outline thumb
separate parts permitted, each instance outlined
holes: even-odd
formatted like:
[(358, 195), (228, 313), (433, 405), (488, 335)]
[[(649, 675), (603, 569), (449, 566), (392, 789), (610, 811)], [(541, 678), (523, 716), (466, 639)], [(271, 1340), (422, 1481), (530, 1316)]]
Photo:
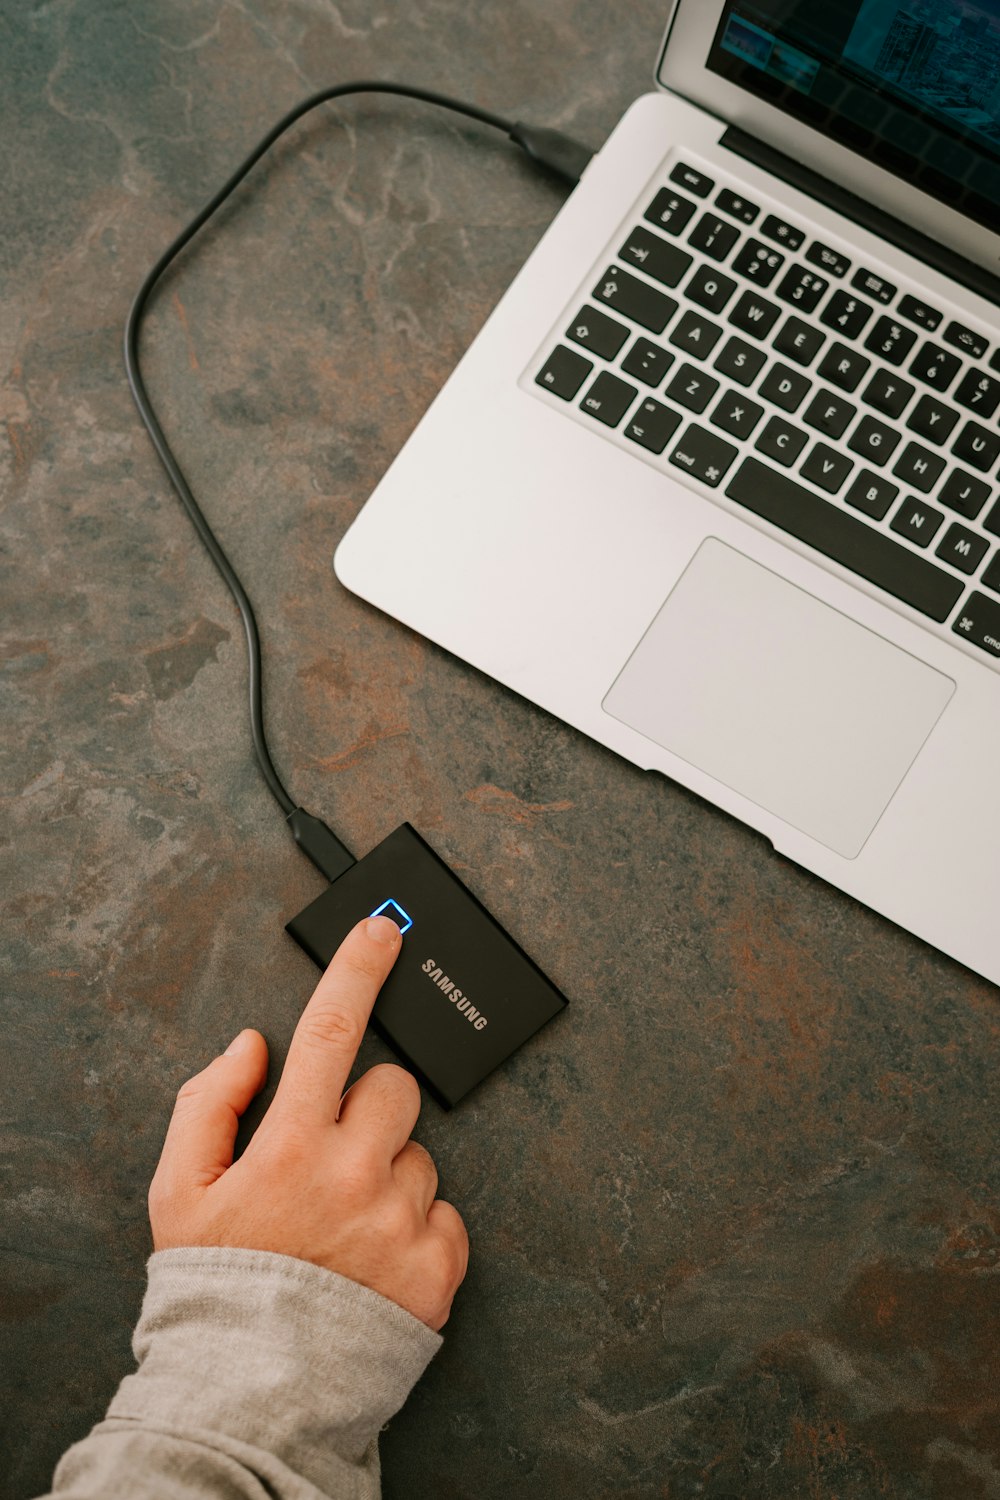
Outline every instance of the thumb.
[(221, 1056), (180, 1087), (153, 1184), (169, 1198), (192, 1189), (204, 1189), (218, 1179), (231, 1164), (239, 1119), (266, 1081), (268, 1061), (267, 1043), (258, 1031), (247, 1029), (240, 1033)]

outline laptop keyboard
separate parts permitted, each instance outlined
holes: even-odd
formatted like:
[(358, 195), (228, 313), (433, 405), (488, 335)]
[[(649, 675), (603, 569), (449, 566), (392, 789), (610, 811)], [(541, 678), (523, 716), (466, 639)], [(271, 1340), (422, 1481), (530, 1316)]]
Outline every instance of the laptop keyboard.
[(656, 467), (685, 475), (845, 568), (989, 656), (1000, 658), (1000, 509), (995, 472), (1000, 461), (1000, 346), (921, 297), (918, 287), (899, 287), (843, 249), (822, 243), (759, 200), (687, 161), (667, 163), (663, 184), (648, 191), (614, 254), (603, 260), (528, 374), (532, 382), (596, 429)]

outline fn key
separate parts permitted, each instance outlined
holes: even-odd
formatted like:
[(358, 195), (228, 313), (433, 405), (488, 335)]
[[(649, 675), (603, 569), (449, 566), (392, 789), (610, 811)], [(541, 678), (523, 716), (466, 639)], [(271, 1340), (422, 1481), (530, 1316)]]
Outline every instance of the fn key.
[(696, 425), (692, 423), (686, 430), (670, 457), (670, 462), (711, 487), (717, 487), (737, 456), (737, 448)]

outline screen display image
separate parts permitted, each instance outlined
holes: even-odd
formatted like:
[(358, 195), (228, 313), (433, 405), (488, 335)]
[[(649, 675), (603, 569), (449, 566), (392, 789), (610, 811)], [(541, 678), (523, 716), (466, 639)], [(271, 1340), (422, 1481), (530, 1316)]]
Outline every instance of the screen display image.
[(709, 68), (922, 188), (990, 229), (1000, 229), (1000, 0), (830, 0), (821, 7), (811, 0), (728, 0), (709, 56)]

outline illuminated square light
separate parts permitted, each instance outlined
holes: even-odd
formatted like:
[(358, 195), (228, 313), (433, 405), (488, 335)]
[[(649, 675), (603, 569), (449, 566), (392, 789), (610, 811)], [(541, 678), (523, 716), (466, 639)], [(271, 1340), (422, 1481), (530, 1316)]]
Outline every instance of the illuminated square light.
[(412, 918), (397, 902), (390, 898), (385, 901), (369, 914), (373, 916), (384, 915), (396, 922), (400, 929), (401, 934), (405, 934), (413, 924)]

